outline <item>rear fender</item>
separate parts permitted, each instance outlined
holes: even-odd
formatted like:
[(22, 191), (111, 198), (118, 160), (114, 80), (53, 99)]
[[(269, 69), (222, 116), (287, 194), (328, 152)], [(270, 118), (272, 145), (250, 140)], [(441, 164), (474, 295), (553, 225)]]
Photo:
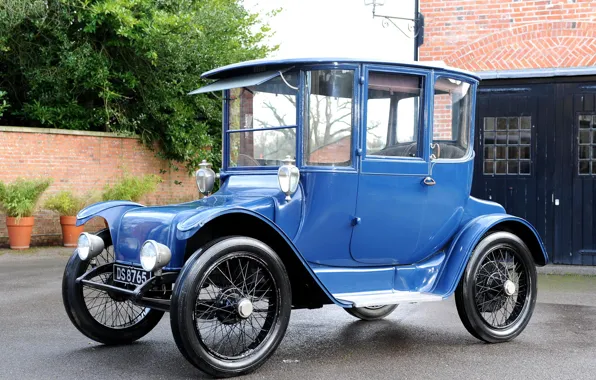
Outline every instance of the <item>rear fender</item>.
[(126, 201), (107, 201), (93, 204), (81, 210), (77, 215), (76, 225), (79, 226), (83, 225), (91, 219), (95, 217), (101, 217), (106, 220), (110, 233), (113, 242), (117, 241), (117, 235), (122, 215), (131, 209), (145, 206), (134, 202)]
[[(340, 306), (345, 307), (350, 305), (335, 299), (325, 286), (321, 282), (292, 241), (279, 226), (275, 224), (272, 220), (262, 214), (252, 210), (243, 208), (232, 208), (234, 209), (217, 210), (201, 213), (202, 219), (195, 218), (190, 224), (190, 219), (184, 222), (178, 224), (176, 238), (180, 240), (186, 240), (191, 239), (194, 235), (198, 233), (203, 226), (209, 226), (209, 223), (214, 221), (219, 218), (232, 214), (242, 214), (259, 219), (261, 221), (271, 228), (271, 233), (275, 233), (282, 238), (288, 251), (295, 256), (311, 278), (330, 300)], [(185, 267), (193, 261), (189, 258), (183, 267)], [(199, 251), (191, 257), (201, 253)], [(281, 257), (285, 264), (284, 257)]]
[(513, 216), (505, 214), (492, 214), (475, 218), (466, 224), (455, 237), (448, 250), (448, 257), (440, 272), (437, 284), (432, 291), (433, 293), (447, 297), (453, 293), (458, 284), (468, 262), (476, 246), (486, 233), (493, 231), (508, 231), (520, 237), (529, 248), (533, 256), (536, 265), (542, 266), (548, 264), (548, 256), (543, 243), (539, 235), (533, 226), (523, 219)]

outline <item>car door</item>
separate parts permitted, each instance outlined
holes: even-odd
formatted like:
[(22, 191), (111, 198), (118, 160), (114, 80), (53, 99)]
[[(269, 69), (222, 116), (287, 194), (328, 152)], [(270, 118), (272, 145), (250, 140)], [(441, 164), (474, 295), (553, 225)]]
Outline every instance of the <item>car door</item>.
[(364, 68), (364, 87), (362, 103), (362, 150), (358, 184), (356, 211), (350, 249), (354, 260), (369, 264), (407, 264), (415, 262), (424, 257), (421, 247), (425, 236), (421, 236), (429, 187), (423, 183), (429, 172), (430, 141), (425, 129), (426, 122), (424, 115), (428, 78), (427, 71), (411, 69), (395, 69), (373, 66)]

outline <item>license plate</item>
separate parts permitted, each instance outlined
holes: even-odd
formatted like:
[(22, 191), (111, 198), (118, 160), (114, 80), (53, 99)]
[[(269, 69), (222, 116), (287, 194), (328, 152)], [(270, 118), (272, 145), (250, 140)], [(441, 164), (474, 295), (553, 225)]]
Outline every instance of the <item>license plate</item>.
[(133, 267), (126, 266), (122, 266), (114, 264), (113, 272), (114, 280), (120, 282), (129, 284), (140, 285), (150, 279), (154, 275), (150, 272), (144, 271), (140, 269)]

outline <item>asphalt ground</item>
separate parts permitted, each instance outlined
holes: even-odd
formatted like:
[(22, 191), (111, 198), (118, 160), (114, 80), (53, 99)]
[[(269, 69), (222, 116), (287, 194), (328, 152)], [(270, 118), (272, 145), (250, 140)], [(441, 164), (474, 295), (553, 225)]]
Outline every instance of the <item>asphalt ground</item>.
[[(533, 318), (524, 332), (512, 342), (493, 345), (481, 343), (467, 333), (459, 319), (453, 299), (442, 302), (413, 305), (400, 305), (394, 313), (385, 320), (373, 322), (360, 322), (338, 307), (330, 305), (318, 310), (299, 310), (293, 312), (286, 336), (277, 351), (263, 367), (245, 378), (252, 379), (575, 379), (596, 379), (596, 277), (578, 276), (541, 275), (539, 279), (539, 296)], [(63, 308), (60, 289), (63, 270), (69, 250), (53, 249), (26, 254), (0, 253), (0, 379), (194, 379), (207, 377), (186, 361), (178, 351), (172, 337), (167, 314), (157, 327), (143, 339), (129, 346), (107, 347), (89, 340), (72, 326)]]

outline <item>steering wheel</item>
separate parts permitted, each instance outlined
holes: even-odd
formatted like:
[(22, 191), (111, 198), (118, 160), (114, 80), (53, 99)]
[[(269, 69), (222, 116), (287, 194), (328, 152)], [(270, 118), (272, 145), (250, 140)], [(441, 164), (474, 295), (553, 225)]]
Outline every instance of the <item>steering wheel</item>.
[(237, 166), (261, 166), (259, 162), (257, 161), (252, 157), (248, 155), (239, 153), (237, 157)]

